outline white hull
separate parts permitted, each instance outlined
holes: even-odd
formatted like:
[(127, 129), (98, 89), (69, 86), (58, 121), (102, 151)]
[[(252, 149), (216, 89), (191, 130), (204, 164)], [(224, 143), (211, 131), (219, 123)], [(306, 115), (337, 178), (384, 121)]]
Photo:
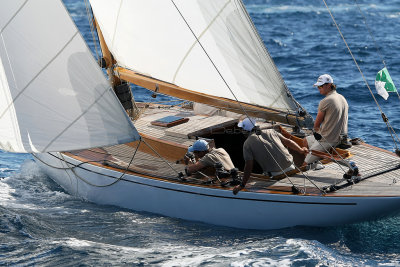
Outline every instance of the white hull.
[[(107, 185), (116, 180), (108, 176), (120, 177), (121, 172), (88, 164), (80, 165), (84, 168), (75, 168), (74, 171), (63, 169), (58, 169), (48, 166), (67, 167), (65, 163), (50, 154), (36, 154), (40, 160), (36, 160), (42, 170), (69, 193), (95, 203), (114, 205), (138, 211), (150, 212), (172, 217), (218, 225), (249, 229), (275, 229), (299, 225), (318, 226), (329, 226), (350, 223), (383, 216), (400, 208), (400, 197), (343, 197), (311, 196), (242, 192), (235, 196), (231, 191), (197, 186), (188, 185), (130, 175), (126, 175), (119, 181), (111, 186), (103, 187), (90, 186), (87, 182), (98, 185)], [(73, 164), (82, 163), (74, 159), (63, 155), (64, 159)], [(85, 178), (85, 182), (78, 178), (75, 174)], [(41, 163), (45, 161), (48, 165)]]

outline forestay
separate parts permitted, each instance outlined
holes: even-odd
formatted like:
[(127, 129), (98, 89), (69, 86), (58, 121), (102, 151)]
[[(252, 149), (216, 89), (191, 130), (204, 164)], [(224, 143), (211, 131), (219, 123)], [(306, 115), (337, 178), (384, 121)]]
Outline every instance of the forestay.
[(0, 148), (15, 152), (38, 152), (61, 151), (125, 143), (139, 138), (137, 131), (130, 121), (91, 54), (61, 1), (47, 0), (34, 0), (28, 1), (15, 0), (2, 2), (0, 13)]
[(107, 45), (120, 66), (179, 86), (191, 90), (209, 95), (227, 98), (248, 103), (290, 112), (296, 111), (296, 106), (285, 85), (280, 74), (265, 47), (240, 0), (94, 0), (90, 0), (94, 14), (99, 24)]

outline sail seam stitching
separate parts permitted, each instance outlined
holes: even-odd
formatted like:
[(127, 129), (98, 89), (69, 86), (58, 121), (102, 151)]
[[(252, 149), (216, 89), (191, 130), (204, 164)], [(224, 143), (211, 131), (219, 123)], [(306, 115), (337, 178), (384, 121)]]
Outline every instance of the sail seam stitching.
[[(267, 55), (272, 59), (269, 54), (266, 50), (264, 45), (255, 28), (244, 7), (240, 4), (238, 5), (237, 1), (235, 1), (238, 10), (242, 10), (242, 12), (246, 15), (246, 19), (250, 26), (251, 30), (249, 32), (247, 27), (246, 27), (251, 39), (254, 43), (258, 43), (264, 52), (264, 56)], [(282, 93), (273, 86), (272, 90), (273, 89), (276, 93), (276, 98), (272, 101), (270, 105), (274, 105), (282, 96)], [(262, 61), (262, 55), (257, 47), (255, 47), (256, 52), (258, 56), (259, 60)], [(261, 65), (265, 72), (266, 73), (268, 73), (267, 69), (266, 69), (264, 64), (261, 62)], [(251, 32), (256, 36), (256, 40), (254, 40), (253, 35), (252, 37)], [(242, 21), (243, 19), (241, 15), (239, 11), (239, 16)], [(290, 110), (287, 106), (285, 102), (286, 110)], [(263, 83), (266, 89), (266, 85), (263, 79)], [(276, 71), (274, 67), (274, 71), (276, 74)]]
[[(251, 38), (255, 43), (259, 43), (259, 44), (261, 48), (264, 53), (264, 56), (266, 56), (270, 58), (273, 64), (274, 64), (273, 60), (265, 46), (254, 25), (248, 13), (241, 3), (237, 6), (238, 11), (240, 8), (245, 15), (248, 23), (249, 23), (251, 30), (257, 39), (255, 41), (252, 35), (251, 37), (250, 30), (249, 33)], [(286, 85), (283, 80), (279, 71), (277, 71), (277, 67), (273, 68), (274, 73), (278, 76), (280, 80), (284, 85), (285, 89), (285, 93), (287, 94), (288, 90)], [(273, 89), (277, 94), (277, 96), (274, 101), (272, 101), (271, 105), (276, 103), (283, 96), (283, 92), (281, 92), (274, 87)], [(260, 55), (260, 51), (256, 48), (257, 53), (260, 60), (263, 55)], [(286, 102), (286, 100), (284, 104), (286, 107), (288, 112), (289, 111), (291, 110)], [(265, 72), (268, 73), (268, 72), (265, 67), (264, 64), (261, 63)], [(239, 13), (239, 18), (243, 19), (242, 16), (241, 17)]]
[(44, 149), (45, 150), (50, 146), (51, 146), (54, 141), (56, 140), (65, 132), (77, 121), (89, 111), (104, 95), (106, 92), (110, 90), (110, 88), (106, 88), (106, 89), (90, 106), (75, 119), (66, 127), (55, 137), (52, 139)]
[(221, 72), (220, 72), (218, 68), (207, 51), (202, 44), (185, 18), (175, 3), (174, 0), (171, 0), (172, 3), (175, 7), (177, 11), (180, 15), (183, 20), (186, 24), (188, 28), (196, 39), (196, 40), (202, 49), (205, 54), (208, 58), (215, 69), (221, 78), (223, 82), (224, 82), (228, 89), (235, 99), (239, 106), (243, 111), (248, 118), (249, 116), (247, 112), (243, 106), (240, 103), (234, 92), (232, 90), (228, 83), (225, 79)]
[(124, 0), (121, 0), (117, 15), (115, 28), (114, 31), (112, 42), (112, 47), (114, 47), (115, 36), (117, 31), (119, 19), (119, 16), (120, 14), (123, 1)]
[[(177, 11), (180, 15), (195, 38), (205, 54), (206, 55), (226, 86), (235, 99), (237, 103), (243, 112), (246, 116), (246, 117), (250, 119), (250, 117), (248, 113), (241, 103), (239, 101), (229, 84), (224, 77), (211, 57), (194, 32), (178, 7), (175, 3), (174, 0), (170, 0), (175, 7)], [(287, 174), (283, 171), (282, 167), (278, 164), (276, 160), (268, 149), (264, 144), (265, 150), (269, 153), (280, 168), (283, 173), (285, 173), (286, 176), (290, 183), (294, 186), (296, 185), (291, 181), (291, 180)], [(304, 172), (301, 174), (305, 175), (309, 181), (310, 180)], [(258, 139), (261, 137), (257, 135)], [(253, 122), (253, 126), (257, 126), (254, 124)], [(321, 188), (320, 191), (322, 191)]]
[(29, 0), (26, 0), (16, 12), (4, 26), (0, 31), (0, 35), (4, 30), (11, 22), (20, 11), (21, 11), (28, 1)]
[[(25, 91), (30, 85), (33, 81), (35, 81), (38, 76), (57, 58), (65, 49), (72, 41), (78, 33), (78, 31), (76, 31), (71, 38), (60, 50), (42, 69), (34, 76), (31, 80), (16, 96), (12, 101), (6, 108), (2, 113), (0, 116), (0, 119), (4, 116), (7, 111), (8, 111), (12, 104), (14, 104), (16, 101)], [(10, 65), (11, 69), (12, 69), (11, 63)]]
[(175, 73), (173, 78), (172, 83), (176, 83), (175, 82), (176, 77), (182, 66), (184, 62), (189, 55), (190, 53), (198, 42), (202, 37), (214, 23), (216, 20), (228, 5), (231, 1), (232, 0), (228, 0), (218, 13), (216, 15), (207, 26), (201, 33), (197, 38), (195, 41), (188, 50), (183, 58), (180, 63)]

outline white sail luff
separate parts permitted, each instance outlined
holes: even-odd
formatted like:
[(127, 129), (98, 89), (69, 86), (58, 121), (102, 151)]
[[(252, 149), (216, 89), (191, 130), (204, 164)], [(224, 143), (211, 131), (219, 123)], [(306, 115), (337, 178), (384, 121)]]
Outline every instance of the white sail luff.
[[(1, 37), (3, 41), (0, 45), (1, 68), (3, 72), (1, 83), (3, 95), (9, 94), (8, 102), (2, 101), (0, 107), (0, 138), (3, 149), (19, 152), (38, 152), (61, 151), (103, 146), (123, 143), (138, 139), (139, 135), (127, 116), (106, 79), (93, 58), (89, 50), (61, 2), (52, 0), (32, 0), (25, 3), (10, 2), (2, 6), (0, 17), (8, 19), (0, 20)], [(14, 136), (4, 135), (14, 126)], [(51, 10), (45, 16), (41, 15), (42, 10)], [(17, 12), (10, 16), (11, 10)]]
[(9, 110), (7, 112), (0, 110), (2, 119), (1, 120), (3, 127), (0, 127), (0, 136), (5, 137), (0, 140), (0, 146), (8, 151), (21, 150), (20, 144), (22, 143), (19, 130), (18, 123), (15, 110), (12, 104), (12, 97), (9, 88), (7, 78), (4, 71), (3, 65), (0, 57), (0, 107), (5, 107)]
[(293, 111), (297, 109), (293, 99), (288, 97), (286, 87), (273, 61), (265, 49), (255, 29), (249, 20), (240, 0), (176, 0), (172, 1), (149, 0), (145, 1), (133, 0), (90, 0), (95, 15), (108, 47), (120, 66), (130, 69), (179, 86), (191, 90), (202, 93), (286, 111)]

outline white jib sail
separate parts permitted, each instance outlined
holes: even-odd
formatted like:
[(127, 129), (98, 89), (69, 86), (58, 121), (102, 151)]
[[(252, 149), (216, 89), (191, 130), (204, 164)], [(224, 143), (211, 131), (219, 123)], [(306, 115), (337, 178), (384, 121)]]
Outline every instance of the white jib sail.
[(54, 0), (15, 0), (11, 1), (2, 1), (0, 11), (0, 149), (16, 152), (39, 152), (62, 151), (125, 143), (140, 138), (112, 90), (62, 3)]
[(92, 8), (110, 50), (121, 66), (194, 91), (235, 100), (227, 85), (227, 83), (239, 101), (287, 111), (295, 111), (296, 107), (293, 100), (287, 96), (287, 91), (281, 76), (246, 12), (241, 0), (90, 0)]

